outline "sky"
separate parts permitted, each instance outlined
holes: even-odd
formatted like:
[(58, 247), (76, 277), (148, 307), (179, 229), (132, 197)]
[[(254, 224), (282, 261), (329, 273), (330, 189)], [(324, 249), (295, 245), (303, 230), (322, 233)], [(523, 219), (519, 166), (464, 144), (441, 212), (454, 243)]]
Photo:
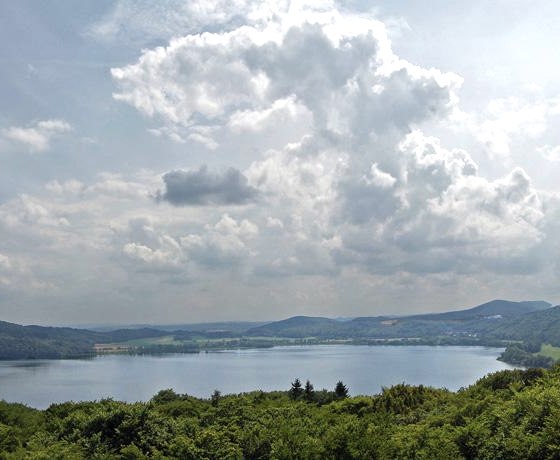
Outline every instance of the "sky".
[(560, 94), (559, 3), (554, 1), (494, 0), (410, 2), (406, 1), (303, 1), (55, 0), (49, 1), (0, 2), (0, 319), (25, 324), (162, 324), (230, 320), (274, 320), (294, 315), (357, 316), (434, 312), (471, 306), (493, 299), (560, 301)]

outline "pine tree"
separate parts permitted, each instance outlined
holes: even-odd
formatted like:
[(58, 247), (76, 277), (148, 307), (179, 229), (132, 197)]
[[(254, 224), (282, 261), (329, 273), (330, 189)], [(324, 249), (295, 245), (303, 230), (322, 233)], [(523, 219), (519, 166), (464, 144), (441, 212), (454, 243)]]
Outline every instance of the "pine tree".
[(216, 389), (211, 396), (211, 402), (212, 406), (217, 407), (221, 398), (221, 393), (220, 391)]
[(339, 399), (343, 399), (347, 397), (348, 397), (348, 389), (346, 385), (341, 381), (338, 381), (335, 387), (335, 396)]
[(315, 393), (313, 385), (311, 384), (309, 380), (307, 380), (305, 385), (304, 392), (304, 397), (306, 401), (310, 402), (314, 400)]
[(297, 377), (292, 384), (290, 391), (289, 389), (289, 394), (291, 398), (291, 399), (295, 400), (300, 399), (304, 391), (304, 390), (300, 381)]

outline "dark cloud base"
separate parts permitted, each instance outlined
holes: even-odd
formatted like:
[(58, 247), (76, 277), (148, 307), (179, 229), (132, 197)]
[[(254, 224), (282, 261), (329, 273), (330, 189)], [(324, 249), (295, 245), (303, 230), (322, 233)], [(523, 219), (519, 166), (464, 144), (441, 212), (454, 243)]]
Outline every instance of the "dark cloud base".
[(244, 205), (257, 200), (259, 193), (257, 189), (249, 185), (247, 179), (239, 170), (230, 167), (222, 173), (208, 171), (207, 166), (202, 166), (197, 170), (189, 171), (179, 170), (171, 171), (163, 175), (165, 186), (165, 192), (158, 191), (156, 195), (157, 201), (166, 201), (175, 206), (233, 205)]

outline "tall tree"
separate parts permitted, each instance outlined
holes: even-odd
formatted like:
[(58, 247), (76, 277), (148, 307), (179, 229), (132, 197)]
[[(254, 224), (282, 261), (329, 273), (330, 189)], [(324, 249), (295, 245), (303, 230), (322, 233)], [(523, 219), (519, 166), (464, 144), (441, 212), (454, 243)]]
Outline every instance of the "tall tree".
[(297, 378), (292, 383), (291, 388), (289, 392), (291, 399), (295, 400), (300, 399), (304, 391), (302, 387), (301, 381)]
[(348, 388), (342, 381), (338, 381), (335, 387), (335, 396), (339, 399), (343, 399), (347, 397), (348, 397)]
[(212, 406), (217, 407), (221, 398), (221, 392), (217, 389), (216, 388), (211, 396), (211, 402)]
[(310, 381), (308, 380), (307, 380), (305, 385), (304, 392), (304, 396), (305, 400), (309, 402), (314, 400), (315, 393), (314, 388)]

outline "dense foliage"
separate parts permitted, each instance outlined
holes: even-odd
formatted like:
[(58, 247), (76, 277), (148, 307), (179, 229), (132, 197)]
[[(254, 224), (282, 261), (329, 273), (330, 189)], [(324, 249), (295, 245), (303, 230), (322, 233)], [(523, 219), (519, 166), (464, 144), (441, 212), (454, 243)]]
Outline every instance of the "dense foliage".
[(177, 394), (171, 390), (163, 390), (146, 403), (129, 404), (110, 400), (56, 404), (42, 412), (17, 404), (0, 403), (0, 459), (81, 459), (144, 459), (148, 458), (203, 459), (245, 458), (250, 459), (413, 459), (447, 459), (451, 458), (480, 459), (552, 459), (560, 456), (560, 367), (549, 371), (535, 369), (497, 372), (482, 379), (472, 386), (456, 393), (420, 386), (399, 385), (383, 390), (382, 395), (345, 397), (332, 391), (315, 391), (310, 383), (295, 382), (295, 391), (263, 393), (259, 391), (238, 395), (222, 395), (217, 391), (205, 400)]

